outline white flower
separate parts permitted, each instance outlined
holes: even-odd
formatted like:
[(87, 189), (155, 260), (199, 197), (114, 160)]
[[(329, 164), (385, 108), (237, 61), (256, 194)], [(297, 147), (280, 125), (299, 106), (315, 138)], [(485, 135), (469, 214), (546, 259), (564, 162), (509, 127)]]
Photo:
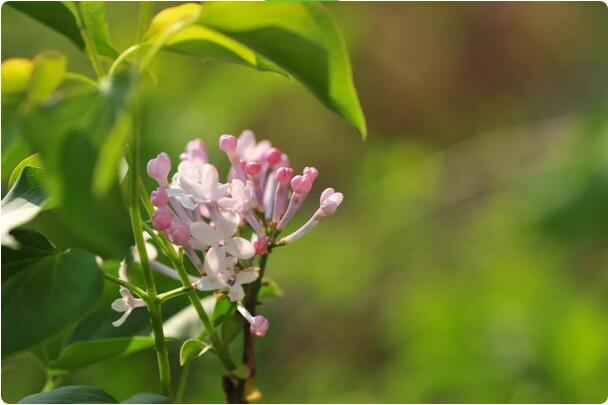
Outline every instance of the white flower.
[(224, 197), (217, 201), (219, 205), (226, 210), (232, 211), (241, 214), (247, 213), (251, 208), (254, 202), (253, 183), (249, 180), (246, 186), (241, 180), (235, 179), (230, 182), (230, 197)]
[(219, 199), (226, 196), (228, 192), (228, 185), (219, 183), (219, 178), (217, 170), (213, 165), (207, 163), (203, 164), (189, 161), (182, 161), (178, 167), (178, 172), (174, 175), (171, 187), (166, 190), (170, 197), (177, 197), (185, 208), (189, 209), (193, 209), (197, 207), (198, 203), (208, 203)]
[(114, 327), (118, 327), (122, 325), (126, 320), (133, 310), (134, 308), (146, 306), (145, 302), (141, 299), (134, 297), (129, 290), (121, 286), (119, 292), (122, 297), (115, 300), (111, 305), (112, 309), (118, 312), (124, 312), (124, 314), (117, 320), (112, 323)]
[(240, 219), (238, 215), (232, 212), (224, 211), (219, 211), (214, 220), (215, 228), (203, 221), (194, 222), (190, 225), (191, 237), (203, 248), (210, 247), (215, 250), (220, 260), (224, 260), (226, 253), (238, 259), (248, 259), (254, 256), (255, 252), (253, 244), (248, 240), (241, 237), (235, 237), (233, 236), (238, 226)]
[(259, 269), (251, 267), (237, 272), (232, 269), (226, 269), (220, 272), (208, 274), (207, 276), (202, 277), (196, 285), (198, 289), (203, 291), (218, 290), (227, 290), (229, 299), (234, 302), (242, 300), (245, 296), (245, 295), (242, 285), (250, 283), (256, 280), (259, 274)]

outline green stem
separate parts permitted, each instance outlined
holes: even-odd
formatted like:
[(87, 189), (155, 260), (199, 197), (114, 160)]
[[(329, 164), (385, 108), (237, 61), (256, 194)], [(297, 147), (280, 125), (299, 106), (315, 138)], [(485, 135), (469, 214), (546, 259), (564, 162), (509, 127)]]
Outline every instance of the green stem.
[(95, 44), (87, 28), (82, 12), (79, 2), (74, 2), (77, 11), (76, 20), (79, 29), (82, 37), (84, 41), (86, 50), (98, 78), (99, 79), (103, 78), (105, 75), (103, 67)]
[(52, 390), (58, 387), (61, 383), (64, 377), (60, 376), (56, 376), (48, 375), (47, 373), (47, 379), (44, 386), (41, 391), (43, 392), (47, 392)]
[(173, 298), (181, 296), (188, 293), (193, 290), (195, 288), (191, 286), (187, 287), (183, 286), (178, 288), (177, 288), (158, 295), (157, 297), (160, 301), (162, 303)]
[(71, 72), (67, 72), (64, 77), (65, 80), (71, 80), (80, 82), (91, 86), (95, 88), (98, 88), (98, 84), (94, 81), (92, 80), (88, 77), (77, 73)]
[(168, 351), (163, 329), (161, 311), (154, 278), (145, 246), (139, 201), (139, 149), (140, 127), (139, 100), (135, 100), (135, 122), (130, 150), (131, 150), (130, 167), (129, 173), (130, 177), (129, 188), (129, 211), (133, 233), (141, 264), (147, 296), (146, 302), (148, 307), (149, 315), (154, 335), (159, 373), (163, 394), (169, 398), (172, 398), (171, 374), (169, 362)]
[(183, 366), (175, 399), (175, 403), (182, 403), (186, 388), (191, 366), (192, 361), (187, 361), (185, 365)]
[[(230, 372), (235, 369), (235, 365), (229, 353), (217, 334), (212, 322), (204, 309), (196, 291), (194, 289), (188, 292), (188, 297), (199, 317), (210, 339), (215, 352), (220, 359), (226, 369)], [(181, 260), (173, 263), (184, 287), (192, 286)]]
[[(243, 356), (242, 360), (244, 364), (248, 366), (250, 373), (250, 378), (254, 378), (256, 371), (254, 337), (250, 331), (248, 321), (243, 321)], [(260, 271), (259, 276), (250, 287), (245, 298), (244, 305), (249, 312), (255, 316), (256, 314), (256, 308), (258, 301), (258, 295), (262, 284), (268, 257), (268, 253), (260, 258)], [(236, 396), (240, 402), (246, 402), (245, 393), (246, 380), (239, 380), (236, 386)]]
[(118, 56), (112, 64), (108, 72), (108, 76), (112, 78), (115, 74), (117, 69), (126, 59), (128, 57), (135, 52), (141, 48), (141, 44), (138, 44), (131, 46)]
[(148, 294), (143, 290), (134, 284), (127, 281), (111, 275), (104, 273), (104, 277), (110, 281), (115, 283), (121, 286), (126, 288), (132, 292), (136, 294), (143, 299), (148, 299)]

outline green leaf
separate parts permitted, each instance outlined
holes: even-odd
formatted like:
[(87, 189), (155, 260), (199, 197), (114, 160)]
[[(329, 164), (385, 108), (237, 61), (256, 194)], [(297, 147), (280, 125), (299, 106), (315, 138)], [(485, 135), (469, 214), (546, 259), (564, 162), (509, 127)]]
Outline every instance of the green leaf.
[(46, 51), (36, 55), (33, 61), (33, 67), (28, 87), (28, 101), (31, 103), (39, 103), (44, 101), (50, 97), (53, 92), (61, 83), (65, 77), (67, 61), (65, 56), (59, 52), (51, 51)]
[(227, 299), (222, 298), (217, 300), (215, 304), (213, 313), (211, 318), (214, 326), (219, 326), (223, 322), (236, 311), (236, 304)]
[(117, 403), (118, 401), (110, 395), (98, 387), (83, 385), (74, 385), (59, 388), (51, 391), (38, 393), (24, 397), (17, 403), (30, 404), (76, 404), (80, 403), (84, 404), (103, 403)]
[(147, 37), (149, 41), (164, 45), (166, 49), (207, 59), (239, 63), (261, 70), (272, 70), (294, 77), (310, 90), (321, 102), (347, 120), (365, 137), (366, 126), (364, 117), (353, 82), (351, 68), (347, 50), (338, 28), (328, 11), (320, 4), (304, 2), (265, 3), (229, 2), (210, 2), (202, 6), (189, 4), (173, 7), (162, 11), (153, 20)]
[(33, 149), (38, 151), (48, 175), (44, 185), (49, 194), (56, 198), (58, 205), (57, 213), (65, 225), (65, 229), (68, 235), (78, 240), (82, 247), (104, 257), (120, 259), (126, 255), (132, 240), (126, 209), (120, 189), (117, 175), (108, 174), (110, 183), (104, 183), (104, 195), (95, 194), (93, 187), (96, 167), (98, 166), (104, 143), (125, 106), (128, 87), (127, 77), (118, 77), (107, 90), (76, 88), (54, 102), (37, 106), (31, 109), (24, 118), (24, 132)]
[(21, 247), (17, 250), (6, 247), (2, 247), (2, 270), (1, 274), (3, 282), (20, 271), (37, 262), (47, 257), (56, 255), (60, 252), (41, 234), (34, 231), (23, 229), (17, 229), (12, 231), (12, 235)]
[(123, 337), (99, 340), (75, 342), (66, 347), (60, 354), (58, 358), (50, 363), (48, 371), (51, 375), (61, 375), (66, 374), (80, 368), (104, 361), (124, 357), (142, 350), (154, 347), (154, 338), (147, 336), (134, 336), (132, 337)]
[(222, 324), (222, 329), (221, 334), (222, 340), (225, 345), (229, 345), (239, 334), (243, 327), (244, 321), (241, 315), (235, 312), (228, 317)]
[(215, 61), (237, 63), (267, 71), (274, 71), (289, 76), (285, 71), (249, 48), (229, 37), (199, 24), (194, 24), (200, 14), (201, 6), (197, 4), (189, 3), (165, 9), (155, 16), (151, 24), (146, 40), (150, 43), (161, 45), (166, 49), (174, 52), (198, 57), (205, 61)]
[(80, 8), (83, 23), (89, 33), (90, 34), (99, 54), (115, 59), (118, 55), (118, 53), (113, 47), (110, 40), (104, 2), (87, 1), (85, 2), (79, 1), (77, 2), (70, 1), (64, 2), (76, 16), (77, 11), (73, 6)]
[(103, 197), (111, 188), (117, 177), (120, 163), (124, 153), (124, 149), (131, 131), (133, 122), (132, 117), (129, 113), (123, 113), (115, 122), (100, 149), (93, 176), (93, 193), (97, 196)]
[[(8, 257), (11, 261), (13, 275), (2, 283), (2, 313), (1, 317), (2, 331), (2, 354), (9, 354), (30, 348), (54, 336), (83, 318), (95, 307), (101, 296), (103, 284), (103, 277), (93, 254), (81, 250), (75, 249), (49, 254), (51, 249), (47, 245), (39, 256), (39, 260), (31, 260), (30, 253), (36, 246), (40, 246), (41, 241), (30, 236), (23, 242), (24, 249), (14, 252)], [(30, 247), (24, 243), (33, 240)], [(6, 259), (3, 251), (3, 268)]]
[(266, 298), (282, 297), (285, 294), (276, 282), (265, 277), (260, 288), (258, 295), (258, 299)]
[(211, 346), (204, 342), (200, 340), (196, 339), (187, 339), (182, 345), (180, 349), (180, 365), (183, 366), (185, 365), (187, 361), (193, 358), (201, 356), (211, 349)]
[(166, 397), (159, 394), (149, 393), (139, 393), (120, 403), (143, 404), (168, 404), (172, 402)]
[(43, 167), (42, 163), (38, 154), (34, 154), (29, 156), (20, 162), (14, 169), (11, 174), (9, 178), (8, 183), (9, 188), (12, 187), (25, 167), (28, 166), (42, 169)]
[[(78, 11), (75, 2), (68, 1), (62, 2), (57, 1), (49, 2), (37, 1), (25, 2), (11, 1), (8, 5), (26, 14), (68, 38), (79, 48), (84, 49), (85, 44), (80, 32), (77, 20)], [(99, 53), (114, 59), (118, 54), (111, 44), (109, 37), (105, 12), (105, 8), (102, 2), (79, 2), (83, 21), (91, 35)]]
[(18, 244), (9, 232), (15, 228), (28, 222), (34, 218), (42, 209), (47, 200), (47, 197), (42, 184), (45, 173), (43, 169), (33, 167), (29, 166), (25, 166), (22, 170), (13, 186), (2, 200), (1, 205), (2, 212), (1, 217), (0, 232), (2, 239), (2, 245), (6, 245), (18, 248)]

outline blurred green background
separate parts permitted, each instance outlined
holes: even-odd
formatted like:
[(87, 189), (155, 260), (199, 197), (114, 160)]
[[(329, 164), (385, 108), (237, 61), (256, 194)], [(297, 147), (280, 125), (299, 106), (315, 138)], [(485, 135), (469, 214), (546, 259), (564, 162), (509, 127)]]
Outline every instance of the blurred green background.
[[(146, 159), (165, 149), (175, 160), (189, 139), (199, 137), (207, 142), (212, 160), (224, 160), (216, 148), (217, 136), (250, 128), (289, 154), (295, 168), (314, 164), (321, 173), (312, 195), (331, 185), (346, 195), (342, 208), (309, 236), (271, 255), (268, 273), (286, 293), (260, 307), (272, 322), (268, 336), (257, 341), (259, 359), (258, 382), (265, 402), (604, 402), (608, 396), (608, 27), (606, 6), (601, 3), (375, 3), (328, 4), (344, 33), (350, 50), (356, 83), (369, 126), (369, 140), (362, 143), (355, 130), (322, 106), (300, 86), (279, 76), (232, 65), (204, 64), (193, 58), (164, 53), (154, 65), (159, 84), (150, 87), (145, 104), (144, 155)], [(67, 40), (15, 10), (2, 7), (2, 58), (30, 57), (49, 47), (68, 53), (70, 71), (92, 73), (85, 56)], [(65, 384), (96, 384), (121, 400), (139, 391), (158, 391), (154, 353), (150, 351), (90, 367), (70, 375)], [(10, 403), (42, 388), (45, 376), (32, 358), (25, 355), (2, 361), (2, 398)], [(189, 402), (223, 402), (220, 364), (212, 355), (195, 362), (185, 398)], [(112, 40), (121, 51), (134, 42), (136, 3), (107, 3)], [(141, 310), (119, 329), (106, 328), (114, 335), (145, 331), (145, 315)], [(314, 196), (291, 226), (302, 224), (317, 207)], [(175, 343), (172, 358), (175, 375), (179, 373)], [(114, 287), (107, 298), (118, 297)], [(156, 10), (169, 5), (155, 2)], [(108, 308), (110, 319), (119, 317)]]

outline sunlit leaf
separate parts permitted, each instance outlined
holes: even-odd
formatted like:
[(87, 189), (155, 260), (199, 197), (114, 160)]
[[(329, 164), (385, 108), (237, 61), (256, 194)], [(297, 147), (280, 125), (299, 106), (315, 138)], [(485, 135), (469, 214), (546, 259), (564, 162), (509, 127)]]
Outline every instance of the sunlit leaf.
[(33, 67), (28, 87), (28, 101), (31, 103), (40, 103), (50, 97), (53, 92), (63, 80), (66, 72), (66, 66), (67, 62), (65, 56), (59, 52), (47, 51), (36, 55), (33, 61)]
[(150, 348), (154, 347), (154, 338), (147, 336), (134, 336), (132, 337), (123, 337), (99, 340), (83, 341), (73, 343), (63, 349), (58, 358), (50, 363), (48, 372), (54, 375), (59, 375), (66, 374), (80, 368), (101, 362), (122, 357)]
[(19, 245), (10, 234), (11, 230), (28, 222), (34, 218), (42, 209), (47, 200), (47, 195), (43, 188), (43, 184), (45, 172), (44, 169), (29, 166), (25, 166), (19, 175), (13, 186), (2, 200), (1, 205), (1, 217), (0, 232), (2, 239), (2, 244), (14, 247), (18, 247)]
[(9, 188), (12, 187), (17, 180), (23, 169), (27, 166), (43, 169), (42, 163), (38, 154), (33, 154), (21, 161), (15, 168), (12, 172), (9, 178), (8, 184)]
[(39, 260), (32, 260), (31, 253), (35, 246), (40, 246), (40, 240), (35, 241), (30, 248), (24, 244), (33, 239), (29, 237), (23, 243), (24, 249), (13, 252), (6, 258), (3, 250), (3, 268), (7, 259), (11, 260), (14, 274), (2, 283), (2, 354), (8, 354), (27, 349), (52, 337), (63, 330), (71, 326), (91, 312), (101, 297), (103, 282), (102, 274), (93, 255), (82, 250), (72, 249), (51, 254), (48, 248), (38, 256)]
[(114, 58), (118, 56), (117, 52), (113, 47), (110, 40), (104, 2), (89, 1), (83, 2), (82, 1), (76, 2), (69, 1), (65, 4), (71, 9), (73, 13), (78, 12), (71, 6), (74, 5), (81, 10), (80, 11), (84, 25), (90, 34), (98, 52), (102, 55)]
[(184, 365), (189, 360), (193, 358), (201, 356), (211, 349), (211, 346), (204, 342), (200, 340), (196, 339), (188, 339), (181, 346), (179, 355), (180, 359), (180, 365)]
[(118, 54), (113, 48), (109, 39), (107, 23), (105, 13), (105, 8), (102, 2), (79, 2), (77, 7), (76, 2), (68, 1), (63, 2), (55, 1), (37, 1), (27, 2), (11, 1), (8, 5), (28, 15), (68, 38), (79, 48), (84, 49), (85, 45), (77, 21), (78, 6), (79, 6), (83, 21), (91, 35), (99, 53), (102, 55), (115, 58)]
[(115, 403), (119, 402), (109, 394), (98, 387), (83, 385), (74, 385), (70, 386), (61, 387), (51, 391), (33, 394), (25, 397), (18, 402), (24, 404), (72, 404)]
[(289, 76), (285, 71), (249, 48), (229, 37), (199, 24), (194, 24), (200, 14), (201, 6), (197, 4), (189, 3), (166, 9), (157, 14), (153, 20), (146, 38), (147, 42), (154, 44), (159, 43), (166, 49), (175, 52), (199, 57), (204, 61), (214, 61), (238, 63), (262, 70), (274, 71)]
[(202, 6), (190, 3), (163, 10), (153, 20), (147, 36), (148, 41), (174, 51), (199, 57), (205, 60), (214, 60), (239, 63), (261, 70), (269, 70), (295, 77), (328, 107), (339, 114), (359, 130), (362, 135), (366, 136), (366, 125), (353, 82), (347, 50), (338, 28), (325, 8), (321, 5), (313, 3), (282, 3), (210, 2)]

